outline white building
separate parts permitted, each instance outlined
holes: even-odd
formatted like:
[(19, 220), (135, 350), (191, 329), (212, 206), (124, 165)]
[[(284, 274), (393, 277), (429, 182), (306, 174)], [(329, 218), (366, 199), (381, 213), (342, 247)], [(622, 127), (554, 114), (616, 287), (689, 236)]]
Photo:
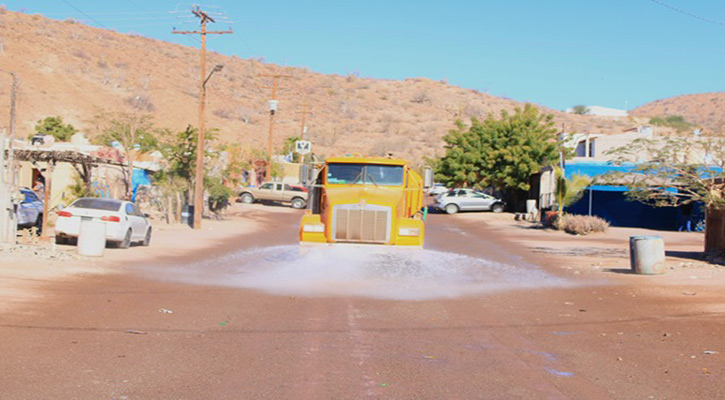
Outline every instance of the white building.
[[(588, 109), (586, 115), (591, 115), (607, 117), (627, 117), (629, 113), (625, 110), (623, 110), (598, 106), (584, 106)], [(570, 108), (565, 111), (569, 113), (574, 113), (574, 108)]]

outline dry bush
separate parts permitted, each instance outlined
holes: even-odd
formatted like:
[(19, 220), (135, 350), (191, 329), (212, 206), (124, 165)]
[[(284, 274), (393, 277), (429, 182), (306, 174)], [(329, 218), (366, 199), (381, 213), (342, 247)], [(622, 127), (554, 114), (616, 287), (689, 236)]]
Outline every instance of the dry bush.
[(91, 58), (84, 50), (78, 49), (72, 53), (73, 55), (73, 56), (86, 60), (90, 60)]
[(126, 104), (127, 104), (135, 109), (142, 111), (149, 112), (153, 112), (156, 108), (154, 104), (153, 104), (148, 96), (141, 94), (139, 95), (131, 96), (125, 99)]
[(217, 109), (212, 112), (212, 114), (220, 118), (227, 119), (232, 119), (233, 117), (233, 113), (231, 110), (227, 109)]
[(592, 233), (605, 232), (609, 226), (609, 223), (605, 220), (597, 216), (581, 215), (572, 215), (568, 214), (563, 216), (563, 218), (557, 218), (551, 223), (557, 228), (571, 234), (582, 235), (586, 235)]
[(428, 102), (430, 102), (430, 98), (427, 92), (423, 91), (425, 92), (420, 92), (413, 96), (413, 97), (410, 101), (414, 103), (420, 104)]

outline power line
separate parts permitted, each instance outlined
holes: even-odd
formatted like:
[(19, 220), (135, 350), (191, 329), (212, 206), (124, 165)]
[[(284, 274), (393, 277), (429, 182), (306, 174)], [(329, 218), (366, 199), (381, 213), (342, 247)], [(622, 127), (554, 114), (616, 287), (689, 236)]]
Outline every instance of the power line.
[(62, 0), (63, 2), (74, 9), (88, 18), (93, 21), (100, 26), (105, 28), (108, 29), (108, 27), (107, 27), (95, 19), (67, 1), (66, 0)]
[(663, 2), (659, 0), (649, 0), (661, 6), (682, 14), (702, 21), (719, 25), (725, 26), (725, 22), (720, 21), (700, 16), (679, 8), (673, 6)]

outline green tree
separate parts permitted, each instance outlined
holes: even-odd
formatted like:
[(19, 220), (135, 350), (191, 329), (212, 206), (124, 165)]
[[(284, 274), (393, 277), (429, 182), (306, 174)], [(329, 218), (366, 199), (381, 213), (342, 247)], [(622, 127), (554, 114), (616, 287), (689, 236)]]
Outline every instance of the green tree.
[[(62, 117), (58, 116), (54, 117), (46, 117), (45, 119), (39, 120), (35, 126), (35, 131), (47, 135), (51, 135), (58, 141), (66, 142), (70, 140), (73, 135), (79, 131), (70, 124), (63, 125)], [(33, 133), (29, 136), (32, 137)]]
[(583, 105), (577, 105), (572, 108), (572, 112), (575, 114), (581, 115), (585, 115), (589, 113), (591, 111), (590, 110), (587, 106)]
[(65, 204), (69, 204), (79, 198), (86, 197), (98, 197), (97, 193), (92, 191), (80, 175), (73, 176), (73, 182), (69, 184), (66, 188), (68, 195), (64, 200)]
[(601, 177), (606, 183), (627, 186), (626, 195), (629, 199), (656, 206), (677, 206), (695, 202), (703, 202), (708, 208), (725, 209), (725, 200), (722, 195), (725, 188), (725, 138), (721, 136), (715, 137), (691, 137), (685, 138), (673, 137), (656, 140), (646, 139), (637, 139), (624, 146), (606, 152), (615, 156), (613, 162), (617, 165), (629, 166), (629, 170), (625, 172), (613, 172)]
[(158, 147), (158, 140), (151, 119), (151, 115), (140, 115), (120, 112), (118, 113), (106, 113), (96, 116), (95, 121), (99, 134), (93, 139), (98, 143), (109, 146), (121, 146), (124, 153), (126, 163), (123, 167), (124, 180), (126, 187), (126, 194), (129, 199), (132, 194), (133, 185), (132, 180), (132, 175), (134, 159), (136, 154), (145, 153), (152, 151)]
[(436, 165), (436, 179), (452, 187), (492, 187), (501, 191), (507, 191), (515, 197), (518, 190), (529, 190), (529, 180), (532, 174), (539, 172), (541, 167), (554, 164), (558, 160), (561, 149), (555, 134), (553, 115), (540, 113), (536, 107), (527, 103), (524, 108), (516, 108), (513, 114), (502, 111), (499, 119), (490, 114), (483, 122), (471, 119), (471, 125), (467, 127), (460, 121), (456, 121), (456, 128), (443, 137), (445, 144), (445, 154)]
[[(198, 129), (189, 125), (186, 129), (173, 134), (167, 130), (162, 136), (163, 140), (159, 148), (168, 164), (164, 170), (157, 172), (154, 176), (154, 182), (165, 188), (170, 193), (177, 191), (183, 192), (186, 202), (190, 200), (196, 174), (196, 163), (198, 136)], [(216, 207), (221, 207), (222, 202), (218, 196), (222, 192), (221, 188), (213, 187), (223, 182), (220, 178), (211, 178), (205, 161), (204, 176), (204, 187), (212, 197), (211, 191), (214, 190), (214, 200), (210, 196), (209, 204), (211, 211), (217, 211)], [(218, 129), (207, 129), (205, 133), (205, 160), (213, 159), (219, 154), (210, 149), (209, 142), (216, 140)], [(227, 171), (222, 171), (223, 176)]]
[(219, 148), (227, 154), (226, 166), (222, 172), (222, 177), (223, 183), (235, 187), (239, 186), (241, 183), (243, 172), (251, 169), (252, 161), (248, 159), (245, 151), (240, 144), (224, 144)]

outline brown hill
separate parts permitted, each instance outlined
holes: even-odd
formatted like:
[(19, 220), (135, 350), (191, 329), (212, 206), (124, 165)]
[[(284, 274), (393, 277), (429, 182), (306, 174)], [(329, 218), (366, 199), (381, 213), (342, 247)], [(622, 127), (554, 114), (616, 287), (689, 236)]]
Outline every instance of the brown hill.
[[(442, 152), (442, 138), (459, 118), (465, 121), (521, 106), (519, 102), (426, 79), (408, 79), (401, 81), (367, 79), (356, 76), (325, 75), (302, 68), (284, 68), (276, 65), (209, 52), (208, 65), (223, 64), (225, 69), (212, 77), (208, 85), (207, 126), (219, 128), (221, 140), (264, 149), (268, 130), (267, 105), (269, 81), (258, 74), (285, 73), (293, 76), (283, 81), (278, 97), (280, 104), (275, 130), (275, 143), (279, 148), (284, 137), (299, 134), (301, 122), (300, 105), (309, 102), (311, 114), (307, 117), (308, 133), (317, 154), (337, 154), (349, 152), (378, 156), (390, 150), (402, 157), (418, 160), (423, 156)], [(157, 126), (178, 130), (189, 124), (196, 125), (199, 72), (199, 49), (91, 27), (72, 21), (60, 21), (0, 9), (0, 71), (16, 71), (20, 81), (18, 112), (18, 135), (24, 137), (31, 133), (36, 121), (47, 116), (60, 115), (68, 122), (92, 135), (91, 118), (103, 111), (138, 111), (152, 114)], [(569, 114), (548, 109), (543, 110), (554, 113), (557, 124), (569, 132), (617, 133), (634, 125), (632, 121)], [(0, 76), (0, 106), (8, 111), (10, 78), (6, 73)], [(0, 129), (8, 126), (8, 112), (0, 114)]]
[(712, 132), (721, 134), (725, 133), (725, 92), (711, 92), (713, 93), (691, 94), (678, 96), (654, 101), (639, 107), (631, 111), (631, 114), (640, 117), (646, 117), (667, 116), (676, 115), (681, 116), (687, 121), (703, 127)]

